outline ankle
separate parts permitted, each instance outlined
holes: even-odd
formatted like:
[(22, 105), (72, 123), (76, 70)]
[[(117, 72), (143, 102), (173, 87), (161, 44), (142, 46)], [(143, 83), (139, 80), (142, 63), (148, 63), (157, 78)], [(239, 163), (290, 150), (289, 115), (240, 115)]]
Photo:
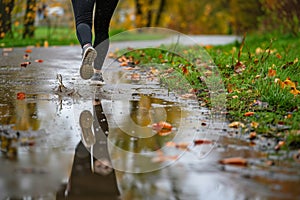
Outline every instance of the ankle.
[(92, 46), (91, 43), (88, 43), (82, 46), (84, 47), (81, 48), (84, 48)]
[(101, 72), (101, 70), (94, 69), (94, 73), (96, 73), (100, 74)]

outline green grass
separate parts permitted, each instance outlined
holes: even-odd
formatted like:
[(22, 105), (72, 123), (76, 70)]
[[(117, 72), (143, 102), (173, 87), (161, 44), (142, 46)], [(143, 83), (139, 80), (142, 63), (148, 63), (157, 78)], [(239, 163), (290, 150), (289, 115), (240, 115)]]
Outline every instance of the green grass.
[[(300, 90), (298, 83), (300, 82), (300, 56), (299, 51), (300, 39), (290, 35), (278, 35), (267, 34), (263, 35), (251, 35), (247, 36), (244, 43), (236, 43), (223, 46), (207, 47), (207, 51), (217, 67), (223, 79), (224, 86), (227, 91), (226, 103), (226, 107), (229, 114), (228, 121), (240, 121), (249, 125), (253, 122), (259, 123), (258, 127), (250, 127), (246, 132), (254, 131), (262, 135), (275, 138), (286, 141), (286, 144), (292, 148), (300, 148), (300, 94), (296, 95), (292, 94), (290, 86), (281, 87), (275, 80), (279, 79), (284, 82), (288, 77), (296, 85), (296, 89)], [(142, 52), (132, 52), (127, 55), (132, 56), (141, 63), (156, 63), (163, 64), (168, 68), (173, 68), (182, 75), (183, 71), (189, 71), (184, 76), (191, 86), (199, 91), (198, 95), (199, 99), (209, 107), (211, 101), (208, 94), (206, 85), (200, 79), (211, 70), (206, 65), (205, 69), (199, 70), (195, 67), (195, 63), (190, 63), (178, 55), (173, 56), (168, 52), (160, 51), (156, 49), (149, 49)], [(174, 84), (176, 89), (177, 78), (173, 76), (173, 80), (169, 77), (162, 79), (168, 86)], [(193, 47), (188, 47), (184, 51), (194, 55), (200, 52), (199, 48)], [(235, 70), (238, 59), (244, 66), (244, 70), (238, 74)], [(248, 112), (254, 112), (254, 116), (244, 116)], [(269, 73), (269, 69), (277, 71), (273, 75)], [(243, 47), (238, 58), (239, 50), (242, 45)], [(269, 54), (268, 49), (272, 50)]]
[[(0, 39), (0, 47), (20, 47), (32, 45), (37, 46), (43, 46), (46, 40), (50, 46), (55, 46), (70, 45), (79, 44), (76, 36), (76, 32), (74, 29), (65, 27), (58, 27), (49, 29), (49, 28), (45, 26), (41, 26), (36, 28), (34, 38), (30, 38), (22, 39), (22, 32), (23, 30), (21, 26), (13, 29), (13, 37), (7, 37), (3, 39)], [(109, 34), (111, 38), (111, 41), (129, 41), (152, 40), (161, 39), (167, 36), (160, 34), (153, 34), (149, 33), (137, 32), (130, 31), (130, 32), (120, 29), (112, 29)]]

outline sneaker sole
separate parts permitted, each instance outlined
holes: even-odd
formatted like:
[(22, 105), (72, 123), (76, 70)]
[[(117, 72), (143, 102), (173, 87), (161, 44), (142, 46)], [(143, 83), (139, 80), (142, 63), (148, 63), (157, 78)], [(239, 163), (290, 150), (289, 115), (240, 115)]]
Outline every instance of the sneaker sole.
[(94, 48), (90, 47), (88, 47), (85, 52), (83, 56), (81, 68), (80, 66), (80, 75), (82, 79), (86, 80), (91, 78), (94, 72), (93, 67), (93, 63), (95, 59), (97, 56), (97, 52)]
[(90, 147), (95, 144), (96, 140), (91, 128), (92, 128), (93, 122), (93, 117), (90, 111), (86, 110), (85, 110), (81, 112), (79, 122), (80, 122), (80, 126), (82, 130), (82, 140), (84, 144), (86, 147)]

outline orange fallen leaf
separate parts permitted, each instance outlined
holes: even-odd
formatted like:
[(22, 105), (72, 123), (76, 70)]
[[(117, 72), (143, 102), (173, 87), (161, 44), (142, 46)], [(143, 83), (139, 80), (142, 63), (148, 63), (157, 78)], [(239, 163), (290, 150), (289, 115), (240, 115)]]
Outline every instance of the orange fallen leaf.
[(259, 126), (259, 123), (255, 122), (251, 122), (251, 127), (256, 128)]
[(161, 122), (155, 123), (152, 125), (152, 129), (158, 132), (159, 132), (164, 129), (167, 129), (169, 132), (172, 128), (172, 125), (170, 123), (163, 121), (159, 121)]
[(166, 136), (172, 133), (173, 132), (169, 129), (163, 129), (159, 131), (158, 130), (158, 135), (161, 136)]
[(26, 49), (25, 52), (28, 53), (32, 53), (32, 49)]
[(173, 147), (184, 150), (188, 150), (188, 146), (191, 145), (187, 142), (182, 142), (178, 143), (175, 143), (175, 146)]
[(251, 132), (249, 135), (249, 139), (252, 140), (256, 138), (257, 136), (256, 132)]
[(243, 115), (247, 117), (250, 116), (252, 116), (256, 113), (252, 112), (247, 112)]
[(246, 166), (247, 164), (247, 159), (240, 157), (233, 157), (231, 158), (226, 158), (219, 161), (219, 163), (223, 164), (224, 165), (233, 165)]
[(199, 140), (194, 140), (194, 145), (198, 145), (207, 144), (211, 144), (212, 142), (213, 141), (202, 139), (197, 139)]
[(26, 96), (24, 92), (21, 92), (17, 93), (17, 99), (19, 100), (23, 100), (27, 97)]
[(269, 77), (273, 77), (276, 76), (276, 70), (272, 69), (269, 69), (268, 71), (268, 75)]
[(295, 88), (292, 88), (290, 92), (291, 93), (295, 95), (296, 95), (300, 94), (300, 91)]
[(276, 53), (276, 57), (279, 59), (283, 58), (282, 57), (279, 53)]
[(128, 66), (128, 62), (125, 61), (121, 63), (120, 66)]
[(279, 151), (281, 147), (285, 145), (285, 142), (283, 141), (279, 141), (277, 145), (276, 145), (274, 149), (277, 151), (278, 149)]
[(296, 84), (292, 81), (291, 82), (290, 78), (287, 78), (283, 83), (287, 86), (294, 87), (292, 88), (296, 88)]

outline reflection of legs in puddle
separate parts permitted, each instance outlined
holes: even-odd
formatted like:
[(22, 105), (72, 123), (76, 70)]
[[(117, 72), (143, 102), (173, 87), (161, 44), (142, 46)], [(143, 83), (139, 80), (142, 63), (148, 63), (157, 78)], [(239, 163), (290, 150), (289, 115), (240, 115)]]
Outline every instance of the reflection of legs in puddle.
[(94, 125), (94, 131), (96, 139), (96, 143), (94, 147), (94, 154), (97, 159), (95, 162), (95, 172), (104, 175), (108, 174), (112, 171), (112, 167), (110, 158), (107, 146), (107, 135), (109, 130), (108, 125), (107, 119), (104, 113), (102, 106), (101, 101), (99, 98), (95, 97), (93, 101), (94, 111), (94, 118), (95, 116), (93, 127)]
[[(75, 155), (68, 187), (66, 192), (62, 190), (57, 194), (57, 199), (63, 199), (67, 194), (67, 199), (106, 199), (118, 199), (120, 194), (118, 189), (115, 171), (112, 169), (109, 154), (107, 147), (107, 142), (108, 124), (102, 108), (100, 99), (93, 99), (94, 111), (94, 120), (90, 111), (85, 111), (81, 112), (80, 125), (83, 131), (82, 136), (82, 142), (79, 143), (75, 151)], [(91, 156), (88, 150), (89, 148), (95, 154), (92, 158), (92, 166), (90, 163)], [(94, 133), (91, 131), (93, 126)], [(94, 167), (94, 173), (92, 172)]]

